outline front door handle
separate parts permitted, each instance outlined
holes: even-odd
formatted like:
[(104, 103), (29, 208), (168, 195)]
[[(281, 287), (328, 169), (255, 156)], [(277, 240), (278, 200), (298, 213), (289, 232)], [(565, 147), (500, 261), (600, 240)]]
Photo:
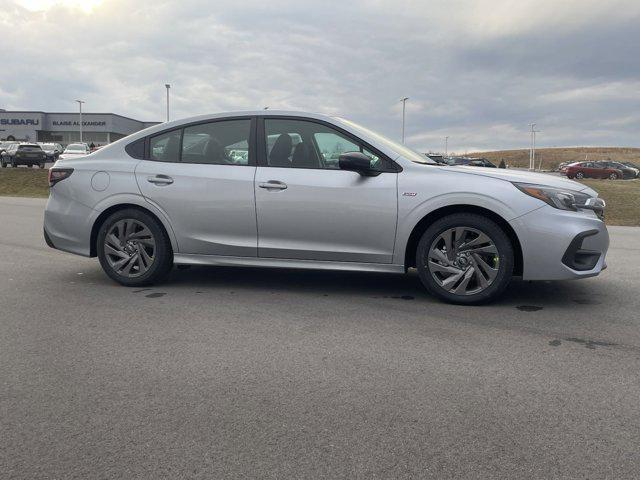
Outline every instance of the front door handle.
[(164, 185), (168, 185), (172, 184), (174, 180), (170, 177), (166, 175), (159, 174), (159, 175), (147, 177), (147, 181), (153, 184), (161, 186)]
[(268, 182), (260, 183), (258, 187), (270, 190), (272, 189), (275, 190), (283, 190), (287, 188), (287, 186), (284, 182), (273, 180), (269, 180)]

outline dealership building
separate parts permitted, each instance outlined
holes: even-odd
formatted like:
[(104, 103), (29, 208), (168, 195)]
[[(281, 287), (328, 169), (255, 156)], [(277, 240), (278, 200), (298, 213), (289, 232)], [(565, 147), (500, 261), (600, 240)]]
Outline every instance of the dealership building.
[[(13, 140), (35, 142), (55, 142), (66, 146), (67, 144), (80, 141), (80, 113), (50, 113), (39, 111), (9, 111), (0, 109), (0, 140)], [(103, 145), (110, 143), (140, 130), (159, 123), (141, 121), (111, 113), (82, 113), (82, 141), (90, 144)]]

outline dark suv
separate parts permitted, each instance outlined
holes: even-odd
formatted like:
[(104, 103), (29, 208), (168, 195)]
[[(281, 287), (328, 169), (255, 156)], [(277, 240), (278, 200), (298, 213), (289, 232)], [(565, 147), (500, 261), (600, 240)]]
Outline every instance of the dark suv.
[(3, 154), (0, 161), (3, 169), (8, 165), (15, 167), (22, 165), (26, 165), (30, 167), (36, 165), (42, 169), (47, 161), (47, 155), (38, 144), (29, 143), (11, 144)]

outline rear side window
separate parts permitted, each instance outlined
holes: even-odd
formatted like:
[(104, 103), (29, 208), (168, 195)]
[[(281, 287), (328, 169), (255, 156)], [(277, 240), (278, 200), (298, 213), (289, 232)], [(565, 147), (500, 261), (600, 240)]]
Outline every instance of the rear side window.
[(182, 130), (173, 130), (150, 138), (149, 155), (152, 160), (168, 162), (179, 162), (181, 137)]
[(145, 138), (142, 138), (126, 145), (125, 150), (127, 154), (134, 158), (139, 159), (144, 159), (145, 151)]
[(249, 165), (249, 152), (251, 125), (251, 119), (238, 119), (212, 122), (185, 127), (183, 136), (181, 162), (186, 163), (212, 164), (219, 165)]

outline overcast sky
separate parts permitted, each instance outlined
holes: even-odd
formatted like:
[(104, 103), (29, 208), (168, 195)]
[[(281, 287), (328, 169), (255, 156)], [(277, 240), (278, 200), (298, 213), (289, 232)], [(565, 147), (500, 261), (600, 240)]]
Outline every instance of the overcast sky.
[(445, 134), (449, 136), (450, 149), (458, 152), (528, 147), (528, 123), (537, 122), (540, 146), (599, 145), (640, 146), (640, 0), (343, 0), (337, 1), (265, 0), (0, 0), (0, 109), (75, 111), (74, 99), (84, 99), (87, 112), (112, 112), (143, 120), (165, 120), (165, 83), (171, 83), (172, 118), (222, 111), (261, 108), (307, 110), (344, 116), (399, 140), (401, 132), (401, 96), (407, 96), (407, 144), (424, 151), (443, 151)]

